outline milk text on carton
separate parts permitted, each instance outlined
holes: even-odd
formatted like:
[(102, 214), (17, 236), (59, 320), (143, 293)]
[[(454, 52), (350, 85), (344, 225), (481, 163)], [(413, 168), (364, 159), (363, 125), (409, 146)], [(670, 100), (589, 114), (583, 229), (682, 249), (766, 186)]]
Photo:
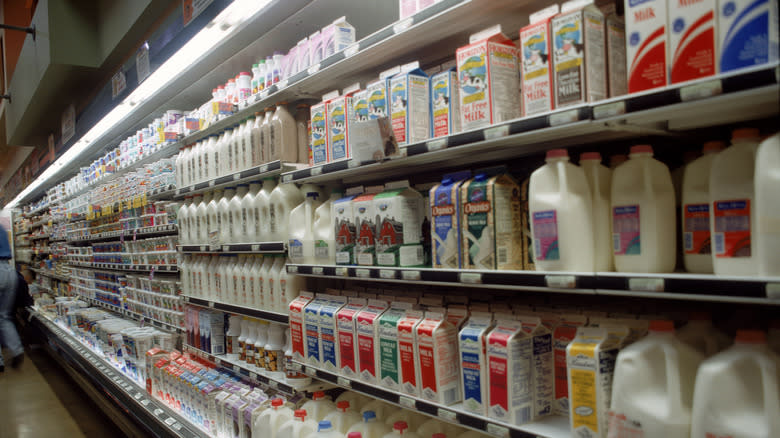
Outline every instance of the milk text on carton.
[(352, 378), (357, 376), (357, 342), (356, 319), (357, 314), (365, 307), (366, 300), (359, 298), (352, 298), (348, 304), (340, 309), (337, 314), (339, 355), (339, 359), (340, 373), (347, 377)]
[(464, 407), (467, 411), (482, 415), (487, 415), (487, 395), (488, 391), (487, 374), (483, 371), (487, 369), (487, 347), (486, 337), (492, 325), (492, 315), (488, 313), (473, 312), (468, 321), (459, 334), (459, 344), (463, 390)]
[(371, 300), (368, 305), (357, 315), (358, 351), (359, 365), (359, 377), (363, 380), (370, 383), (378, 383), (378, 371), (379, 351), (377, 338), (378, 326), (377, 321), (387, 308), (387, 304), (383, 301), (377, 300)]
[(456, 70), (453, 68), (431, 76), (430, 84), (431, 88), (431, 108), (433, 131), (433, 137), (440, 137), (460, 132), (461, 128), (461, 121), (459, 109), (459, 87)]
[(420, 392), (420, 374), (417, 353), (417, 340), (416, 331), (417, 325), (423, 320), (423, 312), (418, 310), (409, 310), (402, 319), (400, 319), (397, 325), (398, 333), (399, 355), (399, 365), (401, 388), (402, 392), (409, 395), (419, 396)]
[(411, 308), (411, 303), (393, 303), (391, 308), (386, 311), (378, 320), (379, 328), (379, 347), (380, 351), (379, 368), (379, 380), (382, 385), (389, 389), (394, 390), (400, 389), (400, 382), (398, 340), (398, 323), (405, 315), (407, 310)]
[(532, 419), (531, 365), (532, 351), (532, 342), (530, 337), (524, 333), (520, 322), (512, 320), (499, 320), (487, 339), (487, 355), (489, 379), (489, 402), (488, 413), (489, 417), (519, 425), (526, 423)]
[(715, 57), (717, 52), (716, 41), (716, 0), (676, 0), (674, 6), (668, 8), (669, 37), (668, 64), (671, 70), (670, 77), (672, 83), (682, 82), (712, 75), (716, 73), (716, 61)]
[(667, 72), (667, 33), (666, 29), (667, 15), (665, 0), (625, 0), (625, 20), (627, 40), (627, 51), (628, 91), (632, 93), (663, 86), (668, 83)]
[(457, 332), (454, 326), (447, 321), (442, 313), (434, 312), (426, 312), (425, 319), (416, 327), (417, 343), (417, 353), (420, 369), (420, 377), (421, 395), (424, 399), (447, 405), (457, 402), (460, 398), (460, 379), (457, 359)]
[(550, 40), (551, 22), (552, 17), (559, 12), (557, 4), (530, 16), (531, 23), (520, 30), (520, 57), (522, 79), (521, 83), (523, 94), (523, 114), (527, 116), (549, 111), (554, 108), (554, 100), (552, 92), (553, 76), (551, 53), (552, 45)]
[(304, 324), (304, 310), (306, 306), (313, 298), (313, 293), (304, 291), (303, 290), (297, 298), (290, 303), (289, 308), (289, 318), (291, 342), (294, 360), (304, 361), (306, 357), (305, 349), (306, 343)]
[(778, 59), (779, 45), (779, 28), (778, 2), (771, 0), (727, 0), (718, 2), (718, 39), (720, 72), (726, 72), (741, 68), (773, 62)]
[(324, 369), (335, 372), (339, 370), (338, 356), (337, 351), (337, 312), (346, 304), (347, 298), (342, 296), (335, 296), (320, 308), (319, 317), (320, 315), (320, 346), (321, 350), (320, 359), (321, 365)]

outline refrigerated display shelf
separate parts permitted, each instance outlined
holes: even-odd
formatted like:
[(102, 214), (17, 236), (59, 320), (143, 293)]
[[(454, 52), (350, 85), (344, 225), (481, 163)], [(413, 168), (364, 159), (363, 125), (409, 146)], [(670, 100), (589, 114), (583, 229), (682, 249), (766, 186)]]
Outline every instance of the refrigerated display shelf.
[(412, 284), (533, 291), (557, 293), (638, 297), (771, 305), (780, 306), (780, 277), (757, 278), (753, 277), (726, 277), (698, 274), (653, 274), (602, 272), (592, 273), (566, 272), (476, 270), (354, 266), (287, 264), (288, 274), (318, 277)]
[(277, 160), (216, 178), (205, 181), (189, 186), (176, 189), (174, 199), (182, 199), (188, 195), (193, 195), (238, 184), (246, 184), (252, 182), (256, 182), (268, 177), (274, 177), (284, 172), (288, 172), (303, 167), (303, 164), (283, 162)]
[(239, 315), (285, 324), (289, 323), (288, 315), (276, 312), (236, 305), (218, 302), (218, 301), (207, 300), (200, 298), (183, 295), (180, 298), (186, 303), (200, 307), (209, 308)]
[(259, 242), (257, 243), (241, 243), (214, 245), (178, 245), (177, 247), (181, 253), (223, 253), (227, 254), (234, 253), (270, 253), (281, 254), (287, 252), (286, 242)]
[(161, 188), (154, 189), (147, 192), (147, 199), (157, 201), (172, 200), (176, 192), (175, 185), (169, 185), (169, 186)]
[(80, 243), (85, 243), (118, 240), (124, 241), (125, 238), (131, 238), (135, 240), (138, 238), (178, 234), (178, 228), (176, 224), (160, 225), (136, 228), (131, 230), (122, 230), (99, 233), (74, 239), (68, 239), (67, 242), (71, 244)]
[(76, 364), (78, 372), (87, 378), (100, 392), (104, 392), (118, 407), (129, 415), (152, 436), (190, 438), (208, 438), (208, 434), (158, 400), (152, 397), (146, 392), (145, 388), (126, 376), (64, 329), (36, 310), (29, 310), (31, 321), (44, 332), (52, 345), (56, 346), (57, 351), (66, 356), (71, 364)]
[(47, 235), (37, 235), (33, 236), (30, 236), (29, 240), (33, 241), (38, 240), (47, 239), (51, 236)]
[(93, 305), (96, 305), (115, 312), (132, 319), (147, 324), (147, 323), (157, 328), (168, 331), (172, 331), (180, 333), (184, 331), (181, 327), (152, 318), (123, 308), (119, 306), (117, 306), (95, 299), (83, 296), (79, 296), (79, 298)]
[(178, 272), (178, 265), (129, 265), (109, 263), (99, 263), (77, 262), (71, 262), (66, 263), (71, 267), (82, 268), (102, 269), (106, 270), (123, 271), (150, 272), (148, 273), (158, 272), (162, 273), (169, 272)]
[(49, 269), (31, 268), (31, 270), (37, 274), (41, 275), (61, 281), (69, 282), (71, 278), (67, 276), (57, 274)]

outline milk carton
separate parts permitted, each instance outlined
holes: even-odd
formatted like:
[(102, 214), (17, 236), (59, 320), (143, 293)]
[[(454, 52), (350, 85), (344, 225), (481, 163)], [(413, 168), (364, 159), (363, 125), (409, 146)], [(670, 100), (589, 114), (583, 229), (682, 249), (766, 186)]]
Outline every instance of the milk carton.
[(573, 314), (562, 315), (560, 322), (555, 328), (553, 332), (554, 386), (554, 396), (553, 411), (555, 414), (568, 416), (570, 407), (567, 371), (567, 362), (566, 349), (569, 344), (575, 337), (578, 328), (584, 326), (587, 322), (587, 317), (583, 315)]
[(311, 364), (317, 366), (321, 365), (319, 327), (320, 322), (319, 313), (322, 308), (332, 297), (325, 294), (317, 294), (304, 309), (304, 323), (306, 338), (306, 361)]
[[(390, 78), (401, 71), (399, 66), (381, 72), (378, 80), (371, 83), (367, 84), (365, 92), (360, 93), (357, 97), (364, 99), (364, 93), (367, 95), (368, 119), (374, 119), (382, 117), (390, 117), (389, 100), (389, 95), (388, 91)], [(358, 117), (363, 117), (362, 114)]]
[(464, 409), (470, 412), (480, 415), (487, 415), (488, 374), (482, 371), (487, 369), (487, 336), (493, 324), (492, 314), (485, 312), (472, 312), (471, 316), (459, 334), (459, 346), (462, 380), (463, 389)]
[(524, 316), (520, 317), (522, 328), (532, 338), (531, 373), (531, 389), (532, 397), (531, 420), (535, 421), (544, 416), (552, 414), (552, 409), (554, 386), (552, 338), (552, 332), (542, 323), (540, 318)]
[(431, 189), (429, 198), (431, 213), (432, 259), (434, 268), (445, 268), (456, 269), (462, 267), (461, 250), (461, 237), (460, 233), (461, 227), (461, 206), (459, 192), (461, 185), (470, 175), (469, 170), (456, 173), (445, 175), (441, 184), (435, 186)]
[(365, 193), (354, 198), (352, 202), (353, 213), (355, 222), (355, 228), (356, 238), (354, 250), (354, 258), (358, 265), (372, 266), (376, 264), (375, 254), (376, 256), (375, 240), (377, 228), (377, 220), (379, 216), (377, 212), (373, 201), (375, 196), (382, 190), (382, 186), (373, 186), (367, 188)]
[(452, 404), (461, 400), (460, 383), (460, 376), (458, 364), (458, 333), (454, 326), (447, 321), (444, 315), (444, 309), (440, 308), (425, 312), (425, 318), (416, 326), (417, 348), (417, 354), (420, 370), (420, 378), (421, 398), (446, 405)]
[(457, 72), (455, 67), (449, 69), (435, 74), (430, 77), (430, 91), (432, 126), (432, 137), (439, 137), (461, 132), (461, 123), (459, 101), (459, 86)]
[(306, 357), (306, 347), (307, 341), (304, 327), (304, 309), (314, 297), (313, 292), (302, 291), (298, 297), (289, 304), (289, 311), (290, 339), (294, 359), (303, 362)]
[(717, 36), (716, 26), (717, 18), (717, 11), (716, 0), (702, 0), (694, 1), (678, 0), (673, 6), (668, 8), (669, 42), (667, 65), (669, 66), (671, 83), (678, 83), (716, 74)]
[(329, 151), (329, 162), (338, 161), (350, 158), (351, 154), (349, 142), (350, 128), (355, 122), (353, 100), (353, 94), (360, 89), (359, 84), (354, 84), (343, 90), (343, 95), (330, 99), (327, 103), (328, 143)]
[(611, 15), (606, 18), (606, 36), (607, 58), (607, 73), (609, 92), (609, 97), (615, 97), (627, 94), (626, 51), (625, 25), (623, 19)]
[(561, 14), (553, 18), (551, 24), (554, 49), (553, 55), (555, 99), (556, 108), (601, 100), (607, 97), (607, 89), (604, 15), (588, 0), (576, 0), (562, 4)]
[(356, 298), (350, 298), (348, 303), (337, 312), (338, 335), (339, 355), (339, 372), (343, 375), (349, 378), (353, 378), (358, 375), (357, 354), (357, 335), (356, 318), (358, 313), (366, 306), (367, 302), (365, 298)]
[(323, 102), (312, 105), (310, 109), (311, 119), (311, 143), (312, 165), (319, 165), (328, 162), (328, 158), (330, 148), (328, 143), (329, 139), (328, 131), (327, 108), (327, 102), (323, 98)]
[(356, 122), (363, 122), (367, 121), (371, 119), (369, 113), (369, 93), (367, 89), (363, 89), (354, 92), (352, 96), (352, 108), (354, 120)]
[(491, 331), (487, 338), (487, 345), (488, 398), (489, 402), (488, 416), (515, 425), (520, 425), (530, 421), (532, 417), (533, 400), (532, 393), (532, 372), (531, 362), (533, 347), (531, 336), (523, 331), (521, 321), (503, 318), (497, 321), (495, 328)]
[(398, 323), (405, 315), (407, 311), (412, 308), (412, 304), (405, 302), (396, 302), (391, 304), (391, 307), (381, 315), (378, 321), (379, 329), (378, 333), (380, 354), (379, 355), (379, 381), (382, 386), (390, 390), (397, 391), (400, 389), (400, 376), (399, 367), (400, 359), (398, 339)]
[(406, 394), (414, 396), (420, 396), (420, 371), (417, 354), (417, 343), (416, 328), (423, 319), (424, 313), (419, 310), (408, 310), (403, 318), (397, 322), (399, 351), (399, 364), (401, 391)]
[(355, 42), (355, 28), (346, 21), (346, 17), (340, 17), (333, 21), (333, 23), (323, 28), (321, 34), (323, 50), (323, 59), (343, 50)]
[(447, 321), (453, 325), (459, 333), (465, 323), (469, 316), (468, 309), (465, 304), (449, 304), (449, 300), (446, 309), (446, 317)]
[(521, 66), (523, 115), (528, 116), (545, 112), (554, 109), (552, 62), (551, 20), (559, 11), (559, 6), (554, 4), (529, 16), (530, 24), (520, 30), (520, 60)]
[(400, 146), (423, 141), (431, 137), (430, 88), (430, 81), (424, 71), (419, 68), (418, 63), (414, 62), (403, 67), (401, 72), (395, 75), (390, 80), (388, 90), (390, 98), (390, 109), (391, 121), (395, 138)]
[(468, 269), (520, 269), (522, 258), (521, 244), (522, 240), (519, 186), (509, 175), (503, 173), (493, 176), (488, 176), (488, 170), (478, 174), (462, 186), (460, 190), (461, 204), (463, 208), (461, 214), (461, 235), (462, 267)]
[(607, 434), (608, 410), (610, 406), (614, 368), (620, 344), (619, 338), (609, 335), (608, 328), (599, 328), (579, 327), (575, 338), (567, 347), (568, 382), (570, 399), (570, 421), (572, 433), (577, 436), (588, 436), (605, 438)]
[(410, 16), (415, 14), (418, 10), (418, 0), (399, 0), (399, 19), (403, 19)]
[(496, 123), (517, 118), (522, 114), (519, 99), (519, 82), (517, 62), (517, 50), (511, 40), (501, 33), (501, 27), (498, 25), (470, 36), (469, 45), (457, 49), (456, 54), (458, 71), (461, 125), (463, 130), (477, 129)]
[(378, 319), (388, 308), (387, 302), (379, 300), (370, 300), (367, 306), (358, 313), (356, 319), (356, 323), (358, 347), (358, 367), (360, 379), (369, 383), (378, 384), (379, 353), (378, 338)]
[(363, 190), (362, 186), (348, 189), (347, 196), (333, 202), (331, 214), (334, 222), (335, 230), (335, 241), (336, 265), (352, 265), (356, 263), (355, 255), (356, 231), (356, 220), (354, 214), (354, 207), (352, 202)]
[(420, 267), (425, 265), (422, 230), (423, 214), (422, 195), (409, 187), (409, 182), (405, 180), (386, 184), (386, 190), (373, 198), (373, 213), (377, 219), (375, 241), (376, 265), (383, 266)]
[(323, 304), (319, 311), (320, 355), (320, 362), (322, 367), (326, 370), (337, 373), (340, 368), (338, 361), (337, 322), (338, 324), (337, 313), (347, 302), (347, 298), (342, 296), (333, 296), (327, 303)]
[(667, 2), (663, 0), (625, 0), (625, 24), (627, 39), (627, 56), (628, 92), (633, 93), (667, 85), (668, 81), (668, 75), (666, 62), (667, 56), (667, 33), (666, 29), (667, 15)]
[(778, 2), (770, 1), (731, 0), (718, 2), (717, 25), (720, 73), (747, 67), (777, 61), (779, 40), (778, 32)]

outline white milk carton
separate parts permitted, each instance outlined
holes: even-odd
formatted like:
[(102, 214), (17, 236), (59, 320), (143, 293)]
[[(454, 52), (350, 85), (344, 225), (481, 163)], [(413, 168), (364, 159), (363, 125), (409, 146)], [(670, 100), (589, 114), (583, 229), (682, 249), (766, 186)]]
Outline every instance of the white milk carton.
[(369, 300), (368, 305), (357, 314), (356, 321), (358, 352), (358, 362), (359, 378), (367, 383), (378, 384), (379, 355), (378, 336), (378, 319), (388, 308), (387, 302), (380, 300)]
[(531, 387), (532, 399), (531, 422), (553, 413), (554, 372), (553, 367), (552, 332), (544, 325), (539, 317), (520, 316), (520, 320), (524, 331), (531, 336), (532, 342), (531, 371)]
[(431, 188), (429, 198), (431, 212), (432, 260), (433, 268), (444, 268), (457, 269), (462, 267), (461, 250), (461, 205), (459, 193), (461, 185), (470, 175), (469, 170), (445, 175), (441, 183)]
[(329, 148), (329, 162), (340, 161), (351, 157), (351, 153), (349, 140), (350, 136), (350, 128), (355, 122), (353, 99), (353, 94), (360, 89), (359, 83), (345, 88), (342, 95), (331, 99), (327, 103), (328, 142)]
[(306, 362), (313, 365), (317, 366), (321, 365), (319, 327), (320, 322), (319, 313), (321, 309), (332, 297), (326, 294), (317, 294), (304, 309), (304, 325), (306, 337)]
[(553, 412), (558, 415), (568, 416), (570, 407), (567, 368), (567, 360), (566, 349), (569, 344), (575, 337), (578, 328), (584, 326), (587, 322), (587, 317), (583, 315), (573, 314), (567, 314), (562, 316), (560, 322), (555, 328), (553, 332), (554, 386), (554, 395)]
[(356, 233), (356, 223), (352, 201), (363, 191), (363, 186), (350, 188), (347, 191), (347, 196), (335, 201), (332, 205), (331, 216), (333, 219), (335, 230), (335, 241), (336, 265), (352, 265), (356, 263), (355, 255)]
[[(366, 85), (365, 91), (356, 96), (363, 100), (364, 96), (363, 93), (367, 94), (367, 114), (369, 119), (376, 119), (382, 117), (390, 117), (390, 100), (388, 91), (390, 79), (396, 74), (400, 73), (400, 67), (397, 66), (380, 73), (378, 80)], [(362, 117), (364, 113), (360, 113), (357, 117)]]
[(454, 326), (445, 319), (443, 307), (425, 312), (425, 318), (416, 326), (417, 348), (417, 353), (420, 369), (420, 378), (421, 398), (448, 406), (461, 400), (460, 384), (460, 376), (458, 362), (458, 333)]
[(306, 355), (306, 346), (307, 342), (306, 338), (304, 320), (304, 309), (314, 297), (313, 292), (302, 291), (297, 298), (290, 303), (289, 308), (289, 319), (291, 343), (293, 355), (293, 359), (301, 362), (305, 361)]
[(500, 32), (502, 26), (498, 25), (470, 36), (469, 45), (457, 49), (456, 53), (458, 73), (461, 123), (463, 131), (482, 128), (492, 124), (520, 117), (522, 111), (519, 100), (520, 87), (517, 63), (517, 50), (512, 41)]
[(720, 73), (776, 61), (778, 57), (779, 46), (778, 25), (778, 1), (771, 1), (730, 0), (718, 2), (718, 40)]
[(459, 86), (457, 72), (455, 67), (449, 69), (435, 74), (430, 77), (430, 91), (432, 126), (432, 137), (441, 137), (460, 132), (461, 128), (461, 124), (459, 100)]
[(610, 336), (607, 328), (600, 328), (580, 327), (574, 340), (567, 346), (568, 383), (570, 399), (570, 423), (573, 436), (607, 437), (608, 411), (611, 399), (614, 368), (620, 344), (619, 337)]
[(553, 55), (555, 100), (556, 108), (601, 100), (607, 97), (607, 89), (604, 15), (588, 0), (576, 0), (562, 4), (561, 13), (553, 18), (551, 24), (554, 49)]
[(480, 415), (487, 415), (488, 375), (482, 370), (487, 370), (487, 336), (493, 324), (491, 313), (483, 312), (472, 312), (471, 316), (459, 334), (459, 347), (463, 390), (464, 410)]
[(378, 222), (375, 226), (376, 232), (374, 239), (375, 243), (376, 265), (383, 266), (420, 267), (425, 266), (425, 255), (423, 245), (422, 225), (424, 217), (422, 195), (417, 191), (409, 187), (408, 180), (387, 183), (385, 187), (387, 189), (373, 198), (373, 214)]
[(406, 312), (412, 308), (412, 304), (407, 302), (396, 302), (391, 304), (390, 308), (381, 315), (378, 321), (379, 327), (379, 381), (382, 386), (390, 390), (397, 391), (400, 389), (400, 359), (398, 339), (398, 322), (405, 316)]
[(607, 72), (609, 92), (609, 97), (615, 97), (625, 95), (627, 91), (626, 52), (625, 25), (623, 19), (610, 15), (606, 20)]
[(467, 306), (464, 304), (453, 304), (448, 300), (446, 308), (446, 317), (447, 321), (451, 323), (459, 333), (469, 316), (469, 312)]
[(513, 319), (499, 319), (487, 338), (488, 387), (488, 416), (515, 425), (520, 425), (531, 421), (533, 404), (532, 387), (532, 372), (531, 362), (533, 346), (531, 336), (523, 331), (521, 322)]
[(352, 95), (352, 109), (355, 122), (364, 122), (371, 119), (369, 111), (369, 93), (368, 89), (355, 91)]
[(523, 115), (528, 116), (554, 110), (552, 57), (551, 20), (559, 11), (559, 6), (554, 4), (529, 16), (530, 24), (520, 30), (520, 57), (522, 81), (523, 107)]
[(431, 134), (430, 93), (430, 80), (424, 71), (420, 69), (418, 63), (414, 62), (403, 66), (401, 72), (393, 76), (389, 81), (388, 92), (390, 99), (390, 114), (394, 135), (399, 146), (420, 142), (430, 138)]
[(323, 59), (343, 50), (355, 42), (355, 28), (346, 21), (346, 17), (340, 17), (335, 20), (329, 25), (323, 28), (321, 32), (323, 51)]
[(319, 324), (320, 340), (320, 362), (322, 367), (326, 370), (337, 373), (340, 368), (338, 351), (337, 328), (337, 313), (347, 302), (347, 297), (341, 296), (334, 296), (331, 300), (326, 303), (320, 308), (319, 315), (320, 320)]
[(423, 319), (425, 312), (418, 310), (408, 310), (403, 318), (398, 321), (399, 365), (401, 387), (401, 391), (406, 394), (414, 396), (420, 396), (420, 369), (417, 356), (417, 343), (416, 328)]
[(337, 312), (339, 356), (339, 372), (343, 375), (349, 378), (353, 378), (358, 375), (357, 344), (357, 315), (366, 305), (368, 301), (364, 298), (350, 298), (348, 303)]
[(354, 250), (354, 259), (358, 265), (371, 266), (376, 265), (376, 250), (375, 241), (377, 229), (377, 223), (378, 215), (373, 201), (375, 196), (382, 191), (383, 186), (372, 186), (366, 188), (365, 193), (356, 197), (352, 200), (353, 215), (354, 217), (356, 238)]
[(313, 165), (319, 165), (328, 162), (330, 149), (329, 142), (327, 110), (328, 96), (333, 97), (332, 93), (338, 95), (338, 91), (334, 91), (329, 95), (323, 96), (323, 101), (319, 103), (312, 105), (310, 109), (311, 119), (311, 152)]
[(716, 0), (678, 0), (668, 9), (669, 41), (667, 64), (670, 72), (670, 83), (677, 83), (709, 76), (716, 74), (717, 36), (717, 11)]
[(625, 30), (627, 37), (627, 58), (628, 92), (633, 93), (664, 86), (668, 84), (667, 57), (667, 2), (663, 0), (625, 0)]

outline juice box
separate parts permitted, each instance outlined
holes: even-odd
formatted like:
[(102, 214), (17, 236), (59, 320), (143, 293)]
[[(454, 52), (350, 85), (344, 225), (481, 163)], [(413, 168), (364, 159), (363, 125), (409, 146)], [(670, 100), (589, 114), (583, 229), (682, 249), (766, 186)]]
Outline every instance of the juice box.
[(359, 84), (355, 84), (343, 90), (343, 95), (335, 97), (328, 101), (327, 106), (328, 135), (329, 155), (329, 162), (337, 161), (350, 158), (351, 154), (349, 139), (351, 126), (355, 123), (353, 100), (352, 94), (360, 89)]
[(626, 60), (626, 50), (625, 27), (624, 21), (620, 18), (611, 15), (606, 18), (606, 36), (607, 58), (607, 70), (609, 93), (609, 97), (615, 97), (624, 95), (628, 92), (627, 87)]
[(317, 366), (321, 364), (320, 348), (319, 325), (320, 322), (319, 313), (321, 309), (332, 297), (326, 294), (317, 294), (304, 309), (304, 324), (306, 336), (306, 361), (311, 364)]
[(519, 98), (520, 89), (516, 48), (510, 39), (500, 32), (502, 26), (498, 25), (470, 36), (469, 44), (456, 50), (458, 77), (460, 89), (459, 93), (461, 124), (463, 130), (482, 128), (492, 124), (520, 117), (521, 109)]
[(550, 111), (554, 109), (552, 64), (551, 55), (552, 51), (551, 32), (551, 20), (559, 11), (559, 6), (554, 4), (529, 16), (530, 24), (520, 30), (520, 51), (523, 100), (523, 115), (528, 116)]
[(404, 67), (401, 72), (393, 76), (389, 81), (388, 92), (391, 104), (390, 109), (391, 121), (395, 138), (399, 146), (410, 144), (426, 140), (431, 136), (430, 105), (430, 80), (423, 70), (419, 69), (416, 62)]
[(459, 334), (459, 346), (463, 389), (464, 409), (470, 412), (480, 415), (487, 415), (487, 395), (488, 391), (487, 376), (482, 370), (487, 370), (487, 357), (486, 338), (493, 324), (492, 314), (485, 312), (473, 312), (471, 316)]
[(601, 100), (607, 97), (607, 90), (605, 40), (605, 17), (589, 0), (564, 2), (560, 13), (551, 20), (554, 49), (553, 56), (555, 99), (556, 108)]
[(435, 74), (430, 77), (430, 91), (432, 126), (432, 137), (441, 137), (456, 133), (461, 131), (461, 124), (459, 100), (459, 86), (458, 82), (457, 69), (454, 67), (449, 69)]
[(458, 333), (454, 326), (448, 322), (444, 316), (443, 309), (425, 312), (425, 318), (416, 326), (417, 352), (420, 370), (420, 378), (421, 398), (446, 405), (455, 403), (461, 400), (459, 368), (458, 363)]
[(628, 92), (632, 93), (664, 86), (668, 84), (667, 55), (667, 2), (663, 0), (625, 0), (625, 23), (627, 39), (626, 57), (628, 81)]
[(380, 384), (388, 389), (396, 391), (400, 389), (400, 376), (399, 367), (400, 359), (398, 339), (398, 323), (405, 315), (407, 311), (412, 308), (412, 304), (407, 302), (396, 302), (391, 304), (390, 308), (381, 315), (378, 321), (379, 329), (378, 331), (380, 355), (379, 360), (379, 380)]
[(460, 187), (466, 179), (470, 177), (470, 171), (464, 171), (445, 175), (441, 183), (431, 188), (429, 198), (431, 213), (432, 259), (433, 268), (445, 268), (456, 269), (462, 267), (461, 250), (461, 222), (461, 206), (459, 194)]
[(349, 299), (349, 302), (337, 312), (338, 335), (339, 351), (339, 369), (341, 374), (349, 378), (353, 378), (357, 376), (357, 340), (356, 315), (367, 305), (367, 299), (354, 297)]
[(677, 0), (672, 7), (668, 7), (669, 41), (667, 65), (669, 66), (671, 83), (677, 83), (709, 76), (716, 74), (717, 36), (717, 11), (716, 0)]
[(292, 353), (295, 360), (303, 362), (306, 357), (306, 346), (307, 342), (304, 329), (304, 309), (314, 297), (313, 292), (302, 291), (297, 298), (292, 301), (289, 306), (289, 319)]
[(336, 372), (340, 369), (338, 361), (337, 321), (337, 312), (347, 303), (347, 298), (342, 296), (332, 296), (331, 299), (320, 308), (319, 314), (320, 350), (320, 362), (322, 367), (326, 370)]
[(423, 311), (417, 310), (408, 310), (404, 316), (398, 322), (399, 366), (401, 387), (401, 391), (406, 394), (414, 396), (420, 396), (420, 370), (417, 355), (417, 343), (416, 328), (423, 319), (424, 315)]
[(332, 216), (334, 221), (335, 231), (335, 243), (336, 265), (352, 265), (356, 263), (355, 255), (356, 233), (356, 220), (354, 214), (354, 207), (352, 202), (363, 190), (362, 186), (348, 189), (347, 196), (334, 202), (332, 208)]
[(553, 355), (552, 346), (552, 333), (541, 321), (539, 317), (525, 317), (520, 317), (522, 328), (532, 338), (531, 375), (531, 385), (532, 401), (531, 420), (535, 421), (544, 416), (552, 414), (552, 409), (554, 386)]
[(358, 349), (358, 361), (359, 377), (364, 381), (375, 384), (379, 383), (378, 380), (379, 348), (378, 343), (378, 319), (388, 308), (387, 302), (379, 300), (370, 300), (367, 306), (362, 309), (357, 315), (356, 322)]
[(373, 213), (378, 221), (376, 228), (375, 242), (376, 264), (382, 266), (419, 267), (425, 265), (422, 230), (423, 216), (423, 206), (422, 195), (416, 190), (410, 188), (408, 181), (398, 181), (387, 184), (385, 191), (376, 195), (373, 199)]
[(373, 202), (375, 196), (382, 190), (382, 186), (373, 186), (367, 188), (365, 193), (354, 198), (352, 202), (353, 213), (355, 220), (355, 228), (356, 238), (354, 250), (354, 258), (358, 265), (371, 266), (376, 264), (376, 252), (375, 241), (378, 215)]
[(779, 44), (778, 17), (778, 1), (766, 1), (732, 0), (718, 2), (718, 39), (720, 72), (726, 72), (741, 68), (773, 62), (778, 60)]
[(533, 404), (532, 379), (532, 355), (533, 345), (531, 336), (523, 330), (521, 321), (509, 319), (499, 319), (487, 338), (487, 367), (489, 383), (488, 396), (489, 403), (488, 412), (489, 417), (516, 425), (520, 425), (531, 421)]

